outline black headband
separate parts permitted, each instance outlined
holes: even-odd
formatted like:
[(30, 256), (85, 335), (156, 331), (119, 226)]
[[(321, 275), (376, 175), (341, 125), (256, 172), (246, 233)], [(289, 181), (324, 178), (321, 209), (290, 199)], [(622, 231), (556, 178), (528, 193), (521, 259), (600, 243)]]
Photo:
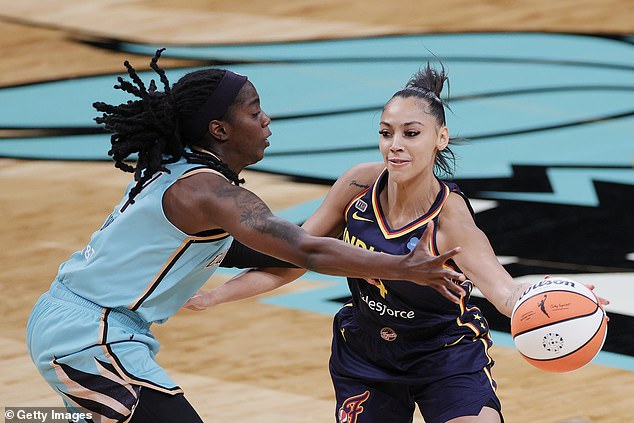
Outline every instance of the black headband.
[(240, 90), (247, 81), (247, 77), (230, 71), (226, 70), (218, 85), (198, 111), (187, 117), (182, 119), (181, 124), (182, 132), (186, 140), (192, 141), (196, 141), (202, 137), (208, 130), (208, 125), (211, 120), (222, 118), (226, 113), (229, 107), (234, 101)]

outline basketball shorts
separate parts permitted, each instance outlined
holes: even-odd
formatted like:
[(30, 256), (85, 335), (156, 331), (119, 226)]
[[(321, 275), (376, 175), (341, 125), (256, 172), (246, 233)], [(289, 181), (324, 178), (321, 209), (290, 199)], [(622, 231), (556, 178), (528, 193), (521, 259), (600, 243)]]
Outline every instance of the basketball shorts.
[[(411, 423), (416, 404), (421, 411), (426, 423), (442, 423), (459, 416), (477, 416), (484, 406), (497, 410), (502, 421), (500, 402), (495, 393), (495, 382), (491, 377), (492, 361), (487, 365), (485, 360), (478, 360), (485, 364), (476, 369), (464, 367), (460, 370), (443, 362), (452, 363), (457, 356), (463, 355), (474, 358), (477, 344), (469, 340), (464, 349), (458, 345), (434, 353), (416, 350), (415, 344), (384, 341), (365, 333), (355, 323), (349, 309), (345, 307), (335, 316), (330, 371), (336, 396), (336, 422), (341, 423)], [(426, 367), (403, 367), (407, 362), (416, 363), (416, 357), (422, 354), (425, 358)], [(368, 352), (383, 361), (378, 364), (367, 356)], [(485, 350), (480, 342), (479, 354), (486, 357)]]
[(49, 290), (39, 298), (32, 311), (27, 326), (27, 345), (32, 360), (43, 377), (60, 396), (69, 409), (86, 411), (104, 421), (125, 421), (132, 413), (138, 402), (141, 386), (169, 394), (178, 394), (183, 392), (156, 362), (155, 357), (159, 349), (159, 344), (150, 331), (150, 324), (140, 319), (136, 313), (126, 309), (106, 309), (73, 293), (59, 281), (55, 281)]
[(484, 371), (470, 374), (455, 375), (427, 385), (410, 385), (397, 383), (365, 381), (340, 375), (331, 368), (331, 375), (336, 395), (336, 422), (341, 423), (412, 423), (416, 403), (417, 403), (426, 423), (443, 423), (459, 416), (477, 416), (485, 405), (498, 411), (502, 423), (501, 405)]

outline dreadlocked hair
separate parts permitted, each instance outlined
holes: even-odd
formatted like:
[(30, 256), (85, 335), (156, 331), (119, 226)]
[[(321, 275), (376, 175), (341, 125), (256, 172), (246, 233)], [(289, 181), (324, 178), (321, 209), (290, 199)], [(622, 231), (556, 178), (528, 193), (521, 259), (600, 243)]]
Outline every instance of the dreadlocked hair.
[[(209, 144), (208, 134), (197, 140), (186, 140), (181, 131), (181, 118), (194, 114), (205, 102), (218, 85), (226, 70), (213, 68), (195, 71), (187, 74), (171, 87), (165, 72), (157, 63), (164, 49), (158, 49), (151, 60), (150, 66), (158, 75), (164, 91), (158, 91), (155, 79), (151, 80), (147, 88), (134, 67), (126, 60), (124, 64), (131, 81), (118, 77), (114, 88), (131, 94), (139, 99), (117, 105), (113, 105), (102, 102), (93, 102), (93, 107), (103, 114), (94, 119), (99, 124), (103, 124), (106, 131), (111, 133), (111, 149), (107, 152), (113, 159), (116, 167), (126, 172), (134, 173), (135, 185), (129, 193), (130, 202), (134, 203), (134, 198), (155, 173), (161, 171), (170, 172), (164, 165), (178, 161), (183, 156), (190, 162), (207, 166), (220, 172), (236, 185), (244, 181), (224, 163), (214, 156), (208, 154), (188, 152), (187, 147), (203, 147)], [(136, 161), (129, 160), (130, 155), (138, 154)]]
[[(450, 109), (447, 103), (441, 99), (441, 93), (445, 84), (449, 85), (448, 76), (441, 62), (440, 70), (433, 68), (428, 64), (415, 73), (406, 84), (405, 88), (395, 93), (391, 98), (400, 97), (404, 98), (415, 97), (427, 103), (426, 112), (435, 118), (438, 125), (446, 125), (445, 112), (445, 108)], [(453, 176), (455, 165), (455, 156), (452, 150), (448, 147), (437, 152), (434, 167), (437, 172), (449, 176)], [(454, 144), (462, 139), (450, 138), (450, 144)]]

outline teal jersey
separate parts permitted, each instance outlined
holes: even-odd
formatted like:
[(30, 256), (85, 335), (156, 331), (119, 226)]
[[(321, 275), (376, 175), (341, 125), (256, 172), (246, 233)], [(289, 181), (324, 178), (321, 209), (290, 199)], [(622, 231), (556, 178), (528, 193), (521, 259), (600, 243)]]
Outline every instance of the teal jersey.
[(167, 189), (179, 179), (200, 172), (220, 173), (197, 164), (191, 164), (182, 159), (176, 163), (165, 165), (170, 172), (158, 172), (147, 182), (132, 204), (128, 199), (128, 194), (134, 183), (129, 185), (123, 198), (106, 220), (100, 229), (93, 233), (89, 242), (84, 249), (76, 252), (60, 266), (57, 279), (72, 292), (104, 308), (126, 308), (135, 312), (146, 322), (162, 322), (179, 310), (186, 301), (207, 281), (217, 268), (231, 244), (232, 237), (221, 229), (199, 236), (190, 236), (177, 228), (166, 218), (162, 205), (163, 196)]

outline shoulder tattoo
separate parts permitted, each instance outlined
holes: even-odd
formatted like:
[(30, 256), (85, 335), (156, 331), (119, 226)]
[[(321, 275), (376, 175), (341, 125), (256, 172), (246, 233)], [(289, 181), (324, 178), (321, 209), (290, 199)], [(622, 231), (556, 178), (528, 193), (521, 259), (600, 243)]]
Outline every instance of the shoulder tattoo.
[(360, 183), (355, 179), (356, 180), (352, 180), (349, 184), (350, 186), (354, 186), (365, 189), (370, 187), (369, 186), (371, 185)]
[(297, 243), (299, 239), (298, 231), (293, 228), (294, 225), (274, 216), (268, 206), (259, 198), (251, 192), (245, 189), (236, 187), (232, 185), (226, 185), (216, 191), (218, 197), (231, 198), (240, 214), (239, 215), (239, 222), (261, 233), (270, 235), (288, 242), (293, 245)]

